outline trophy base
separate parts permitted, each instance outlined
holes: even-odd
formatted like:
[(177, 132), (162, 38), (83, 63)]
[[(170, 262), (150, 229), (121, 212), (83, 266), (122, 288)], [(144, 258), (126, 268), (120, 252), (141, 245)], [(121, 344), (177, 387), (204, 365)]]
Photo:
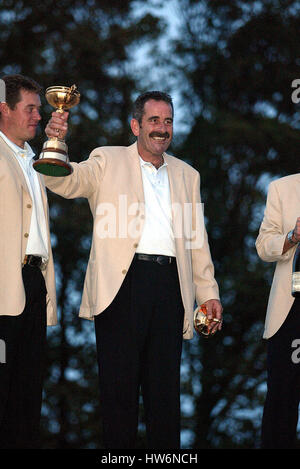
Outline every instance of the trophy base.
[(70, 175), (74, 171), (71, 165), (61, 160), (53, 158), (42, 158), (33, 163), (33, 166), (36, 171), (47, 176), (62, 177)]

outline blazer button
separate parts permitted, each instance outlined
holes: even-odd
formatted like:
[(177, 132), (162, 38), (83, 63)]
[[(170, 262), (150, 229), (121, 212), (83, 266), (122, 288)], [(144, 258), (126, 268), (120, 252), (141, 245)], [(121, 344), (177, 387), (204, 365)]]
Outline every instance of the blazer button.
[(27, 204), (27, 208), (29, 209), (33, 207), (32, 206), (31, 204)]
[(124, 274), (124, 276), (127, 272), (127, 270), (125, 268), (123, 271), (122, 269), (122, 274)]
[(136, 248), (138, 247), (138, 243), (134, 243), (133, 247)]
[(28, 238), (29, 236), (28, 232), (27, 234), (26, 232), (24, 235), (25, 238)]

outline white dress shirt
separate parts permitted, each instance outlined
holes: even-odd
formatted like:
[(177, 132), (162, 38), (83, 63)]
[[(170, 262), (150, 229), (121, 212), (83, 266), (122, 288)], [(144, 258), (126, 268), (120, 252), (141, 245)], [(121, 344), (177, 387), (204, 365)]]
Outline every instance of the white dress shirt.
[(143, 184), (145, 201), (145, 223), (140, 241), (136, 251), (138, 253), (167, 255), (168, 256), (176, 256), (174, 235), (172, 225), (172, 214), (170, 192), (168, 175), (166, 162), (157, 169), (149, 162), (145, 161), (140, 157)]
[(29, 234), (26, 251), (26, 255), (34, 255), (42, 257), (45, 262), (48, 258), (48, 240), (46, 220), (43, 205), (40, 185), (38, 176), (32, 165), (33, 161), (34, 153), (29, 144), (25, 142), (24, 148), (19, 147), (9, 139), (4, 133), (0, 131), (0, 135), (7, 144), (13, 151), (16, 158), (24, 174), (24, 175), (32, 201), (32, 213)]

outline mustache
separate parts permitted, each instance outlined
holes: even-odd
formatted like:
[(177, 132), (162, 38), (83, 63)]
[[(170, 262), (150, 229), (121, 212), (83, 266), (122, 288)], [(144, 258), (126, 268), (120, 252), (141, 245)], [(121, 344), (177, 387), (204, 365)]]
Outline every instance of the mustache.
[(150, 135), (150, 137), (154, 137), (169, 138), (170, 136), (170, 134), (168, 132), (162, 133), (154, 131), (155, 132), (150, 133), (149, 137)]

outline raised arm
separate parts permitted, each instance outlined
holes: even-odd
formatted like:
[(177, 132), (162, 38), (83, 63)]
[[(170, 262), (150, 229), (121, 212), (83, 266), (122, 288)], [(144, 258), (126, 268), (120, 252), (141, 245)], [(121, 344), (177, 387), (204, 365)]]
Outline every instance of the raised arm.
[[(102, 178), (105, 164), (105, 157), (94, 158), (94, 155), (98, 155), (100, 151), (99, 149), (95, 149), (90, 155), (89, 159), (80, 163), (71, 163), (73, 170), (72, 174), (65, 177), (44, 176), (46, 186), (52, 191), (66, 198), (86, 197), (87, 198), (92, 194)], [(54, 137), (65, 138), (68, 130), (68, 111), (61, 114), (53, 111), (52, 116), (45, 129), (46, 134), (48, 137)]]

